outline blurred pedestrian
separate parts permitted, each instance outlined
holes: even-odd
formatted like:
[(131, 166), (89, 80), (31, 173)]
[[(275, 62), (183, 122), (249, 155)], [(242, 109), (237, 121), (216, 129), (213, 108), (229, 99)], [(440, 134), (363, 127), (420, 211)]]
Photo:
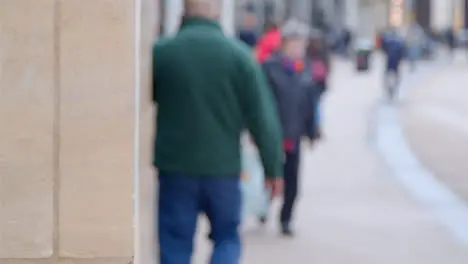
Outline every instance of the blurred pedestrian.
[(404, 41), (396, 30), (393, 30), (384, 37), (383, 42), (384, 51), (386, 56), (386, 69), (384, 81), (385, 87), (390, 97), (393, 98), (396, 92), (396, 90), (400, 82), (400, 65), (402, 60), (404, 56), (405, 48)]
[(241, 198), (240, 181), (241, 165), (240, 138), (244, 128), (248, 128), (259, 150), (266, 176), (265, 185), (276, 196), (282, 189), (282, 168), (284, 157), (282, 147), (281, 129), (272, 93), (268, 87), (260, 66), (255, 62), (249, 49), (241, 42), (225, 36), (217, 20), (220, 14), (221, 0), (185, 0), (185, 12), (180, 30), (174, 37), (167, 38), (155, 45), (153, 57), (153, 99), (158, 108), (154, 163), (159, 170), (158, 238), (161, 264), (190, 264), (199, 213), (205, 213), (212, 227), (210, 237), (215, 245), (210, 264), (239, 264), (241, 252), (241, 240), (238, 231), (241, 220)]
[(317, 136), (320, 137), (322, 136), (322, 130), (320, 124), (320, 100), (328, 87), (328, 78), (330, 70), (330, 52), (328, 47), (325, 42), (324, 36), (320, 31), (313, 29), (311, 31), (309, 44), (307, 48), (307, 54), (310, 61), (311, 69), (312, 76), (315, 83), (315, 89), (318, 94), (314, 96), (316, 108), (316, 112), (317, 116), (316, 118), (317, 126)]
[(259, 40), (255, 48), (255, 55), (257, 60), (261, 63), (265, 61), (275, 52), (281, 47), (281, 33), (278, 27), (275, 23), (271, 23), (266, 26), (264, 33)]
[(375, 45), (377, 49), (381, 50), (382, 48), (383, 31), (384, 30), (379, 30), (377, 33), (375, 41)]
[(453, 58), (454, 54), (454, 52), (456, 45), (456, 41), (454, 29), (451, 27), (447, 29), (446, 36), (446, 40), (449, 51), (449, 55)]
[(311, 69), (307, 63), (307, 58), (306, 49), (308, 42), (309, 30), (308, 26), (292, 19), (281, 28), (282, 42), (280, 50), (272, 54), (269, 59), (264, 62), (263, 67), (275, 96), (278, 110), (282, 127), (284, 143), (283, 145), (286, 158), (283, 171), (284, 177), (284, 200), (280, 217), (281, 230), (283, 235), (288, 236), (292, 236), (293, 232), (291, 224), (295, 204), (299, 186), (299, 174), (301, 139), (302, 135), (307, 135), (312, 142), (316, 138), (315, 115), (314, 101), (310, 99), (314, 96), (314, 83), (312, 79)]
[(344, 30), (343, 40), (344, 44), (344, 54), (347, 58), (349, 55), (350, 47), (352, 43), (353, 39), (352, 33), (350, 29), (346, 28)]
[(239, 39), (243, 41), (244, 43), (253, 48), (254, 48), (257, 42), (258, 38), (257, 30), (256, 28), (256, 24), (255, 13), (250, 12), (246, 14), (245, 20), (243, 25), (239, 32)]

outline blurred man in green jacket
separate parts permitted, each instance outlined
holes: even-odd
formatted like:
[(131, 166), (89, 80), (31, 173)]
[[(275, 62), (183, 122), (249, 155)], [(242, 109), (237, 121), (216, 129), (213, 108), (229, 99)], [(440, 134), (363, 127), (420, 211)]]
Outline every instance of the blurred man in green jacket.
[(159, 169), (159, 193), (158, 230), (161, 264), (189, 264), (192, 256), (194, 236), (199, 213), (206, 214), (211, 224), (211, 236), (214, 246), (211, 264), (237, 264), (240, 260), (241, 248), (238, 230), (241, 220), (241, 205), (240, 180), (241, 167), (240, 140), (241, 134), (246, 127), (252, 135), (261, 155), (266, 177), (266, 186), (276, 195), (282, 187), (282, 164), (284, 156), (282, 149), (282, 139), (277, 112), (271, 92), (267, 86), (260, 67), (254, 60), (250, 51), (244, 44), (225, 36), (217, 21), (219, 17), (221, 0), (186, 0), (184, 17), (179, 32), (173, 37), (168, 37), (154, 46), (153, 85), (153, 99), (158, 108), (156, 125), (157, 133), (155, 142), (154, 165)]

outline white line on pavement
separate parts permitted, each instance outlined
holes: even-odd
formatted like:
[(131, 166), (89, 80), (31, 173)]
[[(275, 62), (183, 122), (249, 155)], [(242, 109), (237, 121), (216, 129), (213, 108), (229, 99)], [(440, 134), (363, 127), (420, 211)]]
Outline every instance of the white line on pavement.
[(468, 247), (468, 205), (461, 199), (449, 188), (430, 172), (421, 165), (416, 157), (407, 144), (402, 128), (397, 108), (390, 105), (381, 105), (378, 110), (376, 134), (376, 142), (377, 148), (394, 173), (394, 175), (400, 184), (406, 188), (417, 201), (418, 201), (434, 215), (453, 235), (464, 246)]

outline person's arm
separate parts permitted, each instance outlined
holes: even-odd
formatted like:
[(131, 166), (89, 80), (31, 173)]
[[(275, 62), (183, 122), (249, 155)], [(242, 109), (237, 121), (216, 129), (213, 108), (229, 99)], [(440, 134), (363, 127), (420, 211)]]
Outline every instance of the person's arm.
[(167, 53), (164, 49), (164, 48), (166, 44), (169, 40), (170, 39), (166, 37), (162, 37), (158, 42), (154, 44), (153, 48), (152, 57), (152, 101), (153, 103), (157, 103), (158, 99), (157, 82), (158, 79), (157, 76), (159, 72), (159, 75), (162, 68), (162, 64), (164, 63), (163, 55)]
[(238, 62), (238, 69), (236, 78), (240, 104), (242, 108), (244, 119), (251, 135), (259, 150), (265, 172), (265, 177), (270, 178), (281, 177), (283, 173), (283, 160), (284, 156), (282, 146), (282, 139), (281, 130), (278, 113), (272, 92), (268, 86), (263, 72), (259, 64), (255, 62), (251, 56), (242, 54)]
[(156, 82), (157, 78), (156, 74), (158, 70), (156, 69), (158, 68), (157, 63), (156, 57), (157, 51), (157, 45), (154, 45), (153, 49), (152, 58), (152, 101), (153, 103), (157, 103), (156, 88)]
[(279, 95), (277, 90), (275, 89), (278, 88), (274, 85), (272, 77), (273, 75), (275, 65), (269, 61), (266, 61), (261, 64), (261, 70), (264, 77), (266, 86), (271, 92), (273, 96), (273, 104), (276, 105), (276, 103), (279, 99)]
[(305, 124), (306, 132), (306, 136), (312, 141), (316, 140), (319, 135), (320, 131), (320, 122), (319, 111), (320, 92), (318, 91), (317, 84), (315, 83), (308, 86), (307, 94), (307, 98), (309, 99), (308, 103), (305, 108), (305, 118), (306, 126)]

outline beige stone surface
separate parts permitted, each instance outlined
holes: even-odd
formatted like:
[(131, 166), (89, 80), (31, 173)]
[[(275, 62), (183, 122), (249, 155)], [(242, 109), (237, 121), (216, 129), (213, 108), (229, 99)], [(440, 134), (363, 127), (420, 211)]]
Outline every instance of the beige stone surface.
[(132, 188), (134, 125), (134, 20), (133, 1), (123, 0), (95, 0), (86, 5), (82, 0), (65, 0), (60, 2), (60, 86), (60, 160), (59, 249), (60, 257), (77, 257), (81, 258), (131, 256), (133, 252), (132, 206)]
[(54, 0), (0, 0), (0, 7), (0, 258), (37, 258), (51, 256), (53, 249), (53, 185), (54, 163), (54, 77)]
[[(0, 259), (1, 263), (129, 263), (133, 254), (133, 227), (132, 210), (134, 122), (134, 64), (140, 62), (142, 82), (140, 113), (141, 117), (141, 135), (140, 227), (138, 237), (141, 248), (139, 253), (146, 262), (154, 258), (154, 171), (150, 163), (154, 125), (154, 108), (150, 100), (151, 47), (157, 30), (157, 0), (143, 0), (141, 60), (137, 61), (134, 56), (134, 1), (114, 0), (82, 1), (78, 0), (0, 0)], [(55, 237), (58, 251), (53, 252)], [(54, 204), (54, 194), (58, 198)]]
[(128, 258), (104, 258), (82, 259), (63, 258), (59, 259), (53, 258), (47, 259), (8, 259), (0, 260), (0, 264), (132, 264), (132, 259), (127, 257)]

